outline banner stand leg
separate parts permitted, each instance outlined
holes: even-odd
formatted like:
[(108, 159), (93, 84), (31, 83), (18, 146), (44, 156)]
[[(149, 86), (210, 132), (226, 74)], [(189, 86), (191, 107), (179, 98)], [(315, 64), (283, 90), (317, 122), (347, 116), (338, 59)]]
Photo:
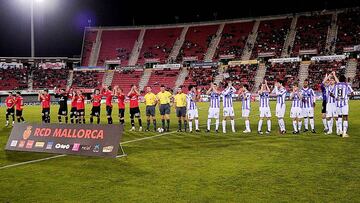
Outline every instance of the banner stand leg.
[(115, 157), (117, 158), (124, 157), (128, 155), (124, 152), (124, 150), (120, 142), (119, 146), (120, 144), (120, 147), (122, 154)]

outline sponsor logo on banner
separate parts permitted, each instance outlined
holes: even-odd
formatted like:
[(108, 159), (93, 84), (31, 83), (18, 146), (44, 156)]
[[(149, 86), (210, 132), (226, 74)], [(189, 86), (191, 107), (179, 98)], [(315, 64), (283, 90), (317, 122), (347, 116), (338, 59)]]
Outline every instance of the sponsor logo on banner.
[(35, 123), (16, 123), (12, 129), (6, 145), (5, 149), (11, 151), (42, 152), (60, 154), (70, 154), (87, 156), (116, 157), (120, 145), (119, 145), (123, 130), (123, 126), (117, 125), (100, 125), (78, 124), (47, 124), (43, 123), (39, 124)]
[(317, 56), (311, 57), (311, 61), (327, 61), (338, 60), (342, 60), (346, 58), (346, 56), (344, 55), (330, 55), (326, 56)]
[(23, 135), (23, 139), (26, 140), (30, 137), (31, 133), (32, 126), (27, 126), (27, 128), (24, 132)]
[(35, 148), (43, 148), (45, 144), (45, 142), (36, 142), (35, 144)]
[(33, 147), (34, 141), (32, 140), (28, 140), (25, 148), (30, 149)]
[(96, 144), (94, 147), (93, 152), (99, 152), (100, 150), (100, 144)]
[(91, 148), (91, 146), (89, 145), (83, 145), (82, 147), (81, 145), (81, 150), (85, 151), (89, 151)]
[(79, 151), (80, 147), (80, 144), (78, 143), (74, 143), (72, 150), (73, 151)]
[(19, 145), (19, 146), (17, 147), (22, 148), (25, 146), (25, 140), (20, 140)]
[(66, 149), (66, 150), (70, 148), (70, 144), (64, 144), (58, 143), (55, 145), (55, 149)]
[(107, 146), (103, 147), (102, 153), (103, 152), (108, 153), (113, 151), (114, 146)]
[(53, 142), (48, 142), (46, 148), (47, 150), (51, 150), (53, 145)]
[(155, 69), (165, 69), (163, 68), (177, 69), (181, 68), (181, 64), (157, 64), (152, 67)]
[(18, 142), (18, 140), (12, 140), (10, 146), (12, 147), (16, 147)]

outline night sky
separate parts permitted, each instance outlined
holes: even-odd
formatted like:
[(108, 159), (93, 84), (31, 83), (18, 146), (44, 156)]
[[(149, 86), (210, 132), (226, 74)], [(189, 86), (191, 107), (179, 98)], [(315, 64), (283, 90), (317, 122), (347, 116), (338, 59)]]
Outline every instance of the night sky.
[[(161, 1), (149, 0), (147, 1), (123, 0), (38, 0), (42, 3), (35, 2), (35, 24), (36, 56), (64, 56), (71, 57), (75, 55), (80, 55), (81, 51), (83, 33), (84, 27), (88, 25), (88, 19), (91, 19), (91, 26), (123, 26), (138, 25), (163, 24), (202, 21), (226, 19), (278, 14), (306, 11), (329, 9), (360, 6), (360, 0), (321, 1), (307, 0), (289, 1), (288, 5), (284, 5), (283, 1), (277, 0), (262, 2), (253, 0), (249, 1), (237, 0), (239, 1), (227, 1), (221, 0), (222, 4), (206, 3), (210, 1), (184, 0), (186, 1)], [(30, 56), (30, 0), (0, 0), (0, 56)], [(247, 4), (239, 5), (239, 2), (245, 2)]]

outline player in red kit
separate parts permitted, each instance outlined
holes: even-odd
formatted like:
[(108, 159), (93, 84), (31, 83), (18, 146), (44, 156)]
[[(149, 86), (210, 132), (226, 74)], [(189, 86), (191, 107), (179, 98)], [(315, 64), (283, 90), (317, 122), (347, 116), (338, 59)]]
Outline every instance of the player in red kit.
[(113, 122), (112, 115), (111, 117), (112, 111), (112, 104), (113, 92), (111, 86), (104, 86), (102, 91), (102, 95), (106, 98), (106, 115), (108, 120), (108, 124), (112, 124)]
[(25, 122), (24, 118), (23, 117), (23, 97), (22, 97), (20, 92), (17, 92), (16, 95), (16, 113), (17, 121), (20, 122)]
[(115, 92), (115, 94), (117, 97), (118, 101), (119, 117), (119, 122), (122, 124), (124, 124), (124, 120), (125, 106), (125, 97), (126, 99), (124, 92), (123, 94), (123, 89), (119, 87), (115, 87), (117, 88), (114, 88)]
[(138, 118), (139, 126), (139, 131), (142, 131), (142, 123), (140, 113), (138, 98), (140, 95), (139, 91), (136, 85), (132, 85), (132, 87), (130, 91), (127, 96), (129, 97), (130, 101), (130, 116), (132, 128), (131, 127), (130, 131), (134, 131), (135, 130), (135, 126), (134, 117)]
[(16, 103), (15, 99), (12, 92), (9, 92), (9, 94), (7, 98), (5, 99), (5, 103), (7, 108), (6, 115), (6, 126), (10, 125), (9, 124), (9, 116), (11, 115), (13, 120), (12, 123), (13, 125), (15, 120), (14, 113), (14, 107)]
[(42, 108), (42, 122), (46, 123), (50, 123), (50, 103), (51, 99), (50, 94), (49, 94), (47, 89), (43, 90), (45, 91), (39, 92), (38, 100), (41, 102)]
[(74, 119), (77, 124), (77, 95), (75, 90), (71, 90), (69, 96), (70, 100), (71, 98), (71, 102), (70, 119), (71, 123), (74, 123)]
[(97, 117), (97, 124), (101, 123), (100, 122), (100, 114), (101, 102), (102, 96), (99, 89), (95, 89), (94, 94), (91, 96), (92, 108), (90, 116), (90, 121), (91, 125), (93, 122), (93, 118), (94, 116)]
[[(76, 105), (77, 113), (77, 123), (84, 123), (85, 125), (85, 96), (84, 96), (82, 91), (80, 90), (78, 90), (77, 93), (76, 101), (77, 107)], [(75, 99), (74, 97), (73, 99)]]

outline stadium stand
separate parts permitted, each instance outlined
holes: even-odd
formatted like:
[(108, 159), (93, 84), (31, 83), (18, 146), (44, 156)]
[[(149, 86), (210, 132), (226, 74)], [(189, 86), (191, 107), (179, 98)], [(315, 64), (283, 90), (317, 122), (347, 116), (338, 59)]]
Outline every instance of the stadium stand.
[(81, 61), (83, 66), (88, 66), (89, 64), (89, 60), (91, 52), (93, 45), (95, 42), (97, 34), (97, 31), (94, 31), (93, 30), (85, 32), (85, 35), (83, 47), (83, 53)]
[(145, 63), (145, 59), (158, 59), (160, 63), (165, 63), (169, 55), (176, 40), (180, 35), (182, 30), (182, 28), (166, 28), (162, 29), (147, 29), (145, 33), (144, 40), (140, 54), (138, 62), (139, 64), (143, 64)]
[(258, 68), (258, 64), (246, 64), (244, 65), (235, 66), (233, 67), (229, 66), (225, 71), (225, 76), (224, 80), (221, 84), (221, 86), (223, 86), (230, 81), (234, 82), (234, 87), (238, 89), (240, 84), (248, 84), (250, 90), (252, 89), (255, 83), (255, 78), (256, 72)]
[(325, 51), (325, 45), (328, 29), (330, 25), (331, 21), (331, 15), (324, 15), (314, 14), (310, 16), (300, 16), (298, 20), (296, 30), (296, 35), (293, 50), (293, 56), (297, 56), (300, 50), (307, 50), (316, 49), (318, 52), (318, 54), (323, 54)]
[(184, 43), (182, 47), (178, 56), (178, 61), (182, 61), (184, 56), (185, 57), (197, 57), (197, 60), (203, 60), (204, 56), (209, 45), (212, 39), (215, 35), (219, 26), (220, 25), (208, 25), (206, 26), (198, 26), (190, 27), (186, 35)]
[(135, 42), (137, 40), (140, 30), (103, 30), (101, 38), (101, 46), (98, 59), (97, 66), (103, 66), (106, 60), (121, 60), (121, 66), (127, 66), (129, 58)]
[(0, 90), (8, 90), (27, 89), (28, 87), (28, 76), (29, 72), (27, 68), (21, 68), (9, 67), (11, 68), (1, 69), (0, 70)]
[(33, 88), (36, 89), (40, 89), (47, 88), (51, 89), (55, 87), (60, 88), (66, 88), (69, 71), (67, 68), (57, 69), (45, 69), (40, 68), (36, 69), (32, 72), (33, 76)]
[(290, 28), (291, 20), (293, 19), (289, 18), (285, 18), (287, 19), (269, 20), (265, 21), (261, 21), (259, 27), (258, 31), (257, 40), (255, 44), (253, 49), (251, 58), (257, 58), (259, 53), (266, 53), (273, 52), (274, 56), (278, 57), (282, 54), (281, 53), (287, 33)]
[(242, 23), (236, 23), (226, 24), (223, 30), (221, 39), (219, 45), (215, 54), (215, 59), (219, 59), (220, 55), (234, 55), (234, 58), (240, 58), (243, 51), (244, 46), (245, 47), (248, 35), (251, 33), (253, 26), (254, 22), (246, 22)]
[(203, 90), (207, 89), (210, 85), (210, 83), (214, 81), (215, 78), (218, 74), (218, 68), (190, 68), (188, 69), (189, 73), (187, 77), (186, 77), (183, 85), (184, 87), (188, 87), (190, 85), (195, 85), (199, 88)]
[(104, 72), (96, 71), (74, 71), (73, 81), (72, 86), (72, 88), (84, 88), (88, 89), (95, 88), (101, 88), (102, 84), (103, 76), (104, 76)]
[(310, 64), (309, 69), (309, 81), (311, 85), (312, 85), (314, 90), (319, 91), (321, 90), (320, 86), (324, 77), (326, 73), (330, 73), (334, 70), (337, 74), (344, 74), (346, 69), (346, 63), (345, 59), (340, 61), (323, 61), (317, 62)]
[(125, 70), (115, 71), (112, 83), (111, 85), (113, 86), (117, 85), (122, 88), (125, 93), (129, 92), (131, 88), (131, 85), (135, 84), (138, 85), (142, 75), (143, 74), (143, 70), (141, 69), (138, 69), (134, 70)]
[(344, 47), (352, 46), (360, 44), (360, 10), (358, 9), (354, 9), (356, 10), (346, 12), (344, 13), (340, 13), (338, 16), (338, 32), (336, 44), (336, 53), (340, 53), (342, 52)]
[(179, 73), (179, 70), (169, 69), (163, 69), (161, 70), (153, 70), (148, 83), (149, 86), (152, 86), (152, 88), (154, 92), (158, 92), (160, 91), (160, 87), (161, 85), (165, 85), (165, 87), (172, 89), (174, 88), (177, 77)]
[(294, 82), (297, 82), (298, 78), (298, 74), (300, 65), (300, 63), (272, 63), (274, 64), (268, 63), (267, 65), (266, 76), (265, 78), (270, 86), (273, 86), (276, 81), (282, 81), (285, 88), (289, 89)]

